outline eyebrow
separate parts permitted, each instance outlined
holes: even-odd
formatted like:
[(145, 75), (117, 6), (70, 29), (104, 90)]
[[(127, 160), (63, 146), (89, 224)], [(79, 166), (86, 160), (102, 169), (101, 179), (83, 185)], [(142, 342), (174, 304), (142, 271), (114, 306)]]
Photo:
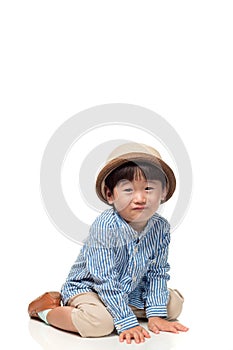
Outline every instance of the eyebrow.
[[(131, 181), (127, 179), (123, 179), (118, 181), (118, 186), (122, 186), (129, 183), (132, 184), (132, 181)], [(153, 179), (155, 180), (145, 180), (142, 182), (147, 183), (156, 183), (160, 181), (161, 180), (157, 180)]]
[(161, 180), (157, 180), (153, 179), (155, 180), (148, 180), (144, 182), (151, 183), (151, 182), (154, 183), (152, 182), (156, 183), (160, 181)]
[(119, 185), (123, 185), (128, 183), (132, 183), (132, 181), (125, 179), (121, 179), (123, 180), (119, 180), (117, 184), (119, 187)]

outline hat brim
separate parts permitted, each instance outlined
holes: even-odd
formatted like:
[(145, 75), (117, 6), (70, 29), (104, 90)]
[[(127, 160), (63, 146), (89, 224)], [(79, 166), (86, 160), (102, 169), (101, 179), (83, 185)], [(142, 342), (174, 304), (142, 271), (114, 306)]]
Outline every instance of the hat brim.
[(173, 194), (175, 190), (176, 186), (176, 179), (174, 174), (171, 168), (161, 159), (151, 154), (139, 152), (132, 152), (120, 156), (109, 161), (100, 171), (96, 180), (96, 192), (98, 196), (104, 203), (108, 204), (108, 201), (106, 200), (105, 187), (105, 180), (108, 175), (114, 170), (120, 166), (130, 161), (137, 163), (138, 162), (147, 162), (152, 164), (159, 168), (165, 175), (167, 182), (167, 194), (165, 200), (162, 202), (165, 202), (169, 200)]

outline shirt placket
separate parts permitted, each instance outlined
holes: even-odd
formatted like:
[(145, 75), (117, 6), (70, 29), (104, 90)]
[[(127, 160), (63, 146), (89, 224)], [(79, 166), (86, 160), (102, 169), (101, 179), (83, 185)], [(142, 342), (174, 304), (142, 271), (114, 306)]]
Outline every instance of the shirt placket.
[(129, 257), (130, 255), (129, 264), (129, 274), (132, 280), (132, 288), (134, 287), (137, 282), (138, 276), (137, 268), (138, 262), (138, 252), (139, 248), (138, 244), (134, 241), (133, 241), (130, 248), (130, 252)]

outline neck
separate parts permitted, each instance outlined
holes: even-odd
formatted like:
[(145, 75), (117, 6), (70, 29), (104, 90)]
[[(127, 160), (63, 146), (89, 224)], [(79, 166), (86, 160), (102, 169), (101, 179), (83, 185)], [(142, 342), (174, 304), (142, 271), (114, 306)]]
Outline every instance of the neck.
[(147, 221), (145, 222), (128, 222), (128, 223), (134, 230), (138, 232), (142, 232), (145, 227), (146, 227), (147, 223)]

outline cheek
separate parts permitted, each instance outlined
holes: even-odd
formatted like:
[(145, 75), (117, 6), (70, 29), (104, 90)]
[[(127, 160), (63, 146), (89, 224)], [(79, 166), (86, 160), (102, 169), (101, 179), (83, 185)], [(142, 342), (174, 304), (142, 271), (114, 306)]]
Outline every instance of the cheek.
[(117, 210), (120, 211), (124, 210), (130, 203), (131, 201), (132, 200), (128, 197), (129, 198), (125, 197), (127, 198), (123, 197), (119, 197), (114, 201), (114, 205)]
[(149, 197), (148, 200), (148, 204), (154, 207), (156, 207), (156, 209), (160, 206), (161, 202), (163, 197), (162, 198), (162, 193), (158, 193), (157, 195), (156, 193), (156, 196)]

